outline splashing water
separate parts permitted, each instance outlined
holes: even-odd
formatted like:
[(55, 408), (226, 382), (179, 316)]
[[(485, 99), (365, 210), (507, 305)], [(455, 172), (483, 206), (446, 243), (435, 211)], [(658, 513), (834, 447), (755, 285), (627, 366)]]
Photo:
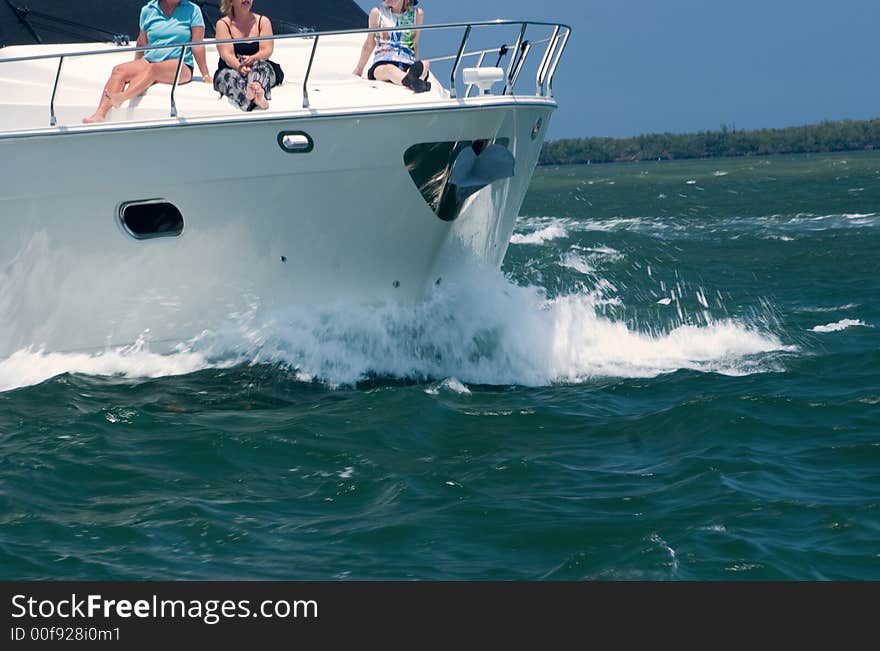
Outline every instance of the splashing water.
[(868, 324), (858, 319), (843, 319), (837, 322), (824, 325), (818, 325), (812, 328), (811, 331), (819, 333), (828, 333), (841, 331), (851, 327), (867, 327)]
[(206, 368), (243, 363), (284, 364), (296, 369), (301, 380), (318, 380), (332, 385), (350, 385), (374, 376), (425, 381), (452, 377), (470, 384), (544, 386), (559, 383), (578, 383), (601, 377), (649, 377), (682, 369), (735, 375), (773, 370), (772, 363), (757, 356), (790, 349), (776, 335), (728, 318), (698, 325), (682, 323), (665, 331), (646, 332), (602, 314), (607, 301), (598, 291), (582, 291), (549, 299), (541, 287), (515, 285), (498, 271), (470, 270), (466, 282), (451, 280), (420, 303), (371, 306), (332, 305), (317, 309), (292, 308), (249, 319), (247, 329), (233, 324), (179, 345), (171, 355), (154, 354), (143, 340), (132, 346), (90, 354), (23, 349), (0, 362), (0, 389), (4, 390), (36, 383), (65, 372), (143, 377), (183, 374)]
[(514, 234), (511, 238), (511, 244), (532, 244), (539, 245), (551, 240), (565, 238), (568, 234), (565, 228), (556, 222), (530, 233), (520, 234)]
[(192, 351), (181, 345), (173, 354), (165, 355), (151, 352), (143, 336), (134, 345), (93, 353), (61, 353), (29, 348), (17, 351), (5, 359), (0, 359), (0, 392), (40, 383), (63, 373), (75, 373), (106, 376), (139, 377), (160, 377), (186, 374), (219, 364), (215, 361), (211, 363), (203, 353)]

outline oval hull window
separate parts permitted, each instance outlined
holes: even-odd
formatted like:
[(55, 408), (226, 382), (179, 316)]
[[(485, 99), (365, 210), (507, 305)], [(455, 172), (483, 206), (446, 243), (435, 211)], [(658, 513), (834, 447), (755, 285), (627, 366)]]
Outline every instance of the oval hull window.
[(128, 234), (137, 239), (147, 239), (161, 237), (173, 237), (181, 235), (184, 223), (182, 215), (178, 208), (169, 202), (160, 199), (143, 201), (129, 202), (121, 205), (119, 209), (119, 218), (122, 225)]

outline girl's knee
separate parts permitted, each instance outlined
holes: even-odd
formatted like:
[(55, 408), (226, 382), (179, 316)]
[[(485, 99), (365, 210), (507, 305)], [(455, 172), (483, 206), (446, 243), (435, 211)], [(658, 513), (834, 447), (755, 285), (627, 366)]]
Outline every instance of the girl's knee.
[(374, 76), (377, 80), (384, 81), (392, 81), (394, 77), (393, 69), (392, 66), (381, 66), (374, 71)]

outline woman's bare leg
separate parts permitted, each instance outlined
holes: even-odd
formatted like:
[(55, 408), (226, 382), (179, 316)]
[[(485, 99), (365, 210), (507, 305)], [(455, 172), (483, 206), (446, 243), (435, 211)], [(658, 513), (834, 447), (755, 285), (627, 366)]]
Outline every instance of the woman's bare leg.
[(115, 92), (111, 91), (107, 93), (113, 107), (118, 108), (124, 102), (132, 98), (143, 94), (149, 87), (155, 83), (154, 74), (152, 70), (152, 63), (150, 67), (130, 81), (126, 89)]
[[(175, 75), (177, 71), (178, 59), (172, 59), (151, 64), (154, 71), (156, 83), (173, 84)], [(186, 65), (181, 65), (180, 70), (179, 86), (190, 82), (192, 78), (192, 70)]]
[(390, 82), (401, 86), (406, 73), (398, 68), (396, 65), (379, 65), (374, 71), (375, 80)]
[[(108, 95), (113, 106), (118, 107), (124, 102), (143, 94), (151, 86), (156, 83), (172, 84), (177, 70), (178, 59), (148, 63), (148, 68), (136, 78), (131, 80), (127, 88), (120, 92), (109, 92)], [(192, 77), (192, 71), (185, 65), (181, 67), (179, 84), (188, 83)]]
[[(377, 80), (390, 82), (399, 85), (403, 85), (403, 79), (407, 76), (405, 72), (401, 70), (395, 65), (381, 65), (374, 70), (374, 75)], [(418, 77), (427, 81), (429, 74), (429, 66), (428, 62), (422, 62), (423, 66), (422, 74)]]
[(127, 83), (149, 68), (150, 64), (141, 58), (114, 67), (108, 80), (104, 87), (98, 107), (92, 115), (83, 119), (83, 123), (103, 122), (112, 105), (111, 94), (121, 92)]

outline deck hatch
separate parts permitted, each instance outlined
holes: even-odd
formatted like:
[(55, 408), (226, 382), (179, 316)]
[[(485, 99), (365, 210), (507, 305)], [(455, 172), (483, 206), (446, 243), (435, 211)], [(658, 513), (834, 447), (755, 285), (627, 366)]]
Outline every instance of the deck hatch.
[(151, 200), (133, 201), (124, 203), (120, 205), (118, 214), (121, 225), (128, 234), (137, 239), (148, 239), (162, 237), (173, 237), (181, 235), (184, 224), (183, 217), (179, 209), (171, 203), (163, 199), (149, 199)]

